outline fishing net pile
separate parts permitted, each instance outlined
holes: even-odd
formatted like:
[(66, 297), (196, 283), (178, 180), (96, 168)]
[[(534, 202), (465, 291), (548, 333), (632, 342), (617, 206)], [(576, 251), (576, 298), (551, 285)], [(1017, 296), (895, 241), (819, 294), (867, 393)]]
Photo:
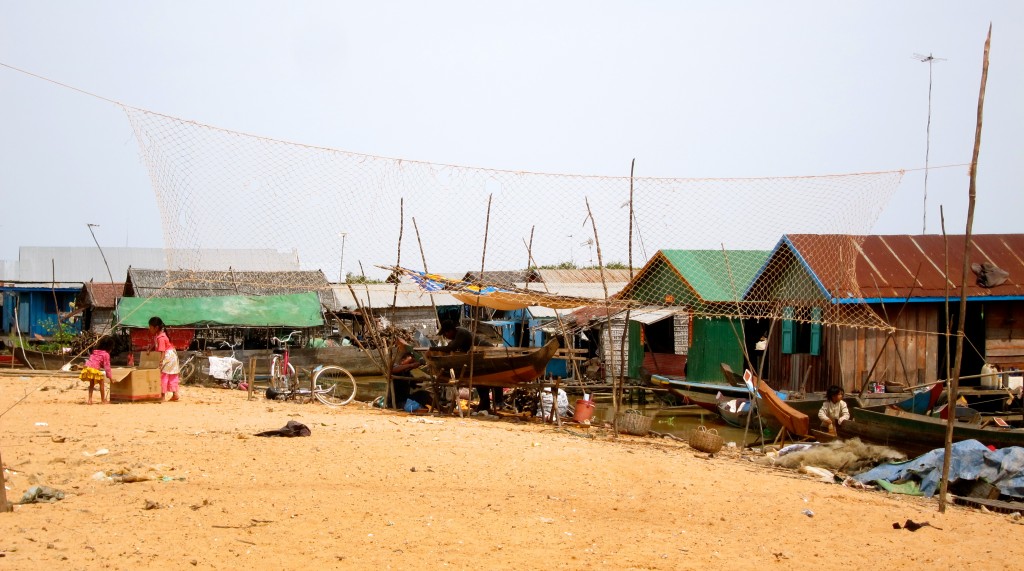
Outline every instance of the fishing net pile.
[[(661, 306), (698, 316), (783, 317), (787, 319), (866, 327), (883, 327), (878, 317), (858, 303), (832, 304), (836, 292), (855, 300), (858, 293), (852, 270), (859, 242), (853, 236), (867, 234), (903, 177), (900, 171), (824, 176), (724, 179), (620, 177), (533, 173), (449, 165), (381, 157), (254, 136), (125, 106), (157, 198), (170, 268), (199, 269), (203, 249), (264, 248), (295, 253), (303, 270), (321, 270), (330, 282), (355, 277), (386, 279), (394, 266), (436, 272), (468, 287), (490, 287), (522, 294), (525, 304), (551, 306), (550, 296), (564, 293), (506, 277), (529, 268), (633, 268), (637, 278), (627, 295), (618, 295), (620, 288), (590, 297), (615, 308)], [(768, 253), (788, 234), (831, 235), (813, 245), (818, 270), (824, 267), (832, 283), (823, 284), (795, 275), (792, 268), (802, 260), (769, 261)], [(693, 287), (678, 287), (678, 265), (701, 277)], [(798, 314), (782, 315), (785, 306), (800, 306)], [(477, 272), (477, 279), (463, 280), (468, 272)]]

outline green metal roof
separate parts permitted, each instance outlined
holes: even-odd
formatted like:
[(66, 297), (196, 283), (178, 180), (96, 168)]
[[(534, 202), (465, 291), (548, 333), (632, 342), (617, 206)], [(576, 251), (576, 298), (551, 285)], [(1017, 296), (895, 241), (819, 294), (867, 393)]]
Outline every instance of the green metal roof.
[(713, 302), (726, 302), (742, 299), (744, 293), (772, 252), (765, 250), (735, 250), (731, 251), (713, 250), (661, 250), (660, 252), (665, 258), (682, 276), (704, 301)]

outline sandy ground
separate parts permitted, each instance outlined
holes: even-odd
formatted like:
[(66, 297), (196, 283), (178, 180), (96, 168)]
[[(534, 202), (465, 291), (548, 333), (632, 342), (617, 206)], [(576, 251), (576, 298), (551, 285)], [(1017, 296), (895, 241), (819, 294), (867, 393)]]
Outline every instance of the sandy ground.
[[(403, 414), (373, 410), (355, 404), (342, 408), (248, 400), (239, 390), (187, 388), (180, 403), (86, 405), (84, 385), (70, 378), (0, 376), (0, 453), (8, 473), (8, 498), (15, 501), (33, 484), (49, 485), (68, 493), (59, 503), (16, 506), (14, 513), (0, 514), (0, 568), (11, 569), (425, 569), (884, 569), (1005, 569), (1017, 567), (1024, 556), (1024, 529), (1005, 516), (955, 507), (940, 515), (936, 501), (894, 496), (821, 483), (803, 475), (755, 465), (734, 451), (710, 459), (681, 442), (625, 436), (614, 440), (608, 431), (593, 429), (593, 439), (537, 424), (446, 417), (436, 424)], [(282, 427), (291, 418), (310, 426), (311, 438), (256, 438), (253, 433)], [(157, 478), (128, 484), (94, 478), (99, 471)], [(891, 527), (907, 519), (935, 524), (913, 533)]]

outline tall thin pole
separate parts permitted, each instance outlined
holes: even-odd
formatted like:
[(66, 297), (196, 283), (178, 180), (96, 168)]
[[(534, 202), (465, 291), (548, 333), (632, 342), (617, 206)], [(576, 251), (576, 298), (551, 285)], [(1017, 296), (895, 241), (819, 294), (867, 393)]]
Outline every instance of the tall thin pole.
[(984, 47), (982, 74), (978, 103), (975, 138), (970, 173), (968, 211), (964, 241), (964, 250), (963, 265), (960, 284), (961, 291), (958, 320), (956, 353), (952, 375), (949, 380), (948, 391), (948, 414), (945, 438), (944, 457), (939, 502), (940, 512), (944, 513), (946, 505), (946, 494), (948, 486), (952, 440), (956, 415), (957, 391), (961, 366), (966, 312), (967, 282), (972, 250), (972, 231), (976, 199), (976, 187), (977, 169), (981, 138), (984, 102), (987, 80), (992, 27), (990, 23)]
[(345, 242), (347, 236), (347, 232), (341, 232), (340, 235), (342, 239), (339, 270), (339, 274), (338, 283), (341, 283), (345, 281), (344, 264)]
[(99, 226), (97, 224), (87, 223), (87, 227), (89, 230), (94, 242), (99, 250), (109, 277), (111, 285), (114, 283), (113, 277), (103, 251), (97, 240), (93, 231), (93, 228)]
[(3, 469), (2, 458), (0, 458), (0, 513), (11, 512), (13, 511), (13, 506), (8, 502), (6, 492), (6, 484)]
[(931, 117), (933, 65), (935, 61), (944, 61), (943, 58), (937, 58), (930, 54), (926, 56), (915, 54), (915, 58), (922, 62), (928, 63), (929, 71), (928, 94), (928, 107), (926, 129), (926, 146), (923, 199), (922, 222), (922, 234), (927, 234), (927, 191), (929, 171), (930, 147), (930, 129)]

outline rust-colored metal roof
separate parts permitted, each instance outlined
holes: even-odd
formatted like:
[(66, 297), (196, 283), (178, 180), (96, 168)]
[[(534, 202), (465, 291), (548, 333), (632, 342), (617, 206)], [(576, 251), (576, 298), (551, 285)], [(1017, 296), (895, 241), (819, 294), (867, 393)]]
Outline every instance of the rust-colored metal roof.
[[(784, 236), (782, 244), (788, 242), (823, 287), (839, 300), (863, 298), (869, 301), (875, 299), (900, 299), (941, 298), (946, 295), (946, 246), (942, 235), (877, 235), (865, 236), (800, 234)], [(972, 253), (969, 258), (970, 263), (991, 263), (1010, 274), (1003, 284), (990, 288), (979, 286), (977, 274), (968, 271), (967, 292), (968, 298), (1003, 297), (1024, 297), (1024, 234), (981, 234), (972, 236)], [(949, 294), (951, 298), (959, 297), (964, 255), (964, 235), (948, 236)], [(852, 274), (842, 269), (850, 267), (847, 260), (856, 258), (855, 270)]]
[(112, 309), (116, 307), (116, 302), (122, 295), (124, 287), (124, 282), (118, 282), (114, 283), (106, 282), (86, 282), (83, 287), (86, 296), (79, 295), (80, 304), (83, 300), (90, 307), (106, 309)]

